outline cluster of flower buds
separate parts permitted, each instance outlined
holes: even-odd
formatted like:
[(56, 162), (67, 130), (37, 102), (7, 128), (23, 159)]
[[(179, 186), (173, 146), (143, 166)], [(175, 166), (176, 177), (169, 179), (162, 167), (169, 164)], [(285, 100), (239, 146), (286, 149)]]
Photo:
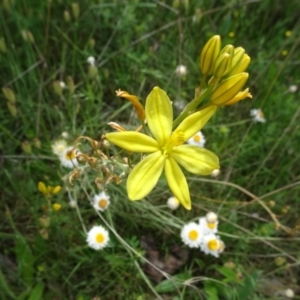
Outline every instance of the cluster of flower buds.
[(234, 104), (245, 98), (252, 98), (252, 95), (249, 93), (249, 89), (241, 90), (244, 86), (249, 76), (249, 74), (245, 72), (250, 62), (250, 58), (242, 47), (235, 47), (229, 44), (221, 49), (221, 39), (219, 35), (215, 35), (206, 43), (200, 54), (200, 62), (199, 66), (202, 74), (206, 80), (207, 77), (212, 75), (207, 84), (210, 89), (211, 87), (210, 99), (210, 103), (217, 106), (230, 105)]
[(223, 252), (225, 248), (225, 244), (220, 238), (220, 237), (216, 235), (218, 230), (218, 219), (217, 215), (213, 212), (209, 212), (203, 217), (199, 218), (199, 223), (193, 222), (184, 225), (181, 231), (181, 236), (182, 240), (185, 244), (191, 248), (200, 248), (200, 250), (206, 254), (210, 254), (217, 257)]

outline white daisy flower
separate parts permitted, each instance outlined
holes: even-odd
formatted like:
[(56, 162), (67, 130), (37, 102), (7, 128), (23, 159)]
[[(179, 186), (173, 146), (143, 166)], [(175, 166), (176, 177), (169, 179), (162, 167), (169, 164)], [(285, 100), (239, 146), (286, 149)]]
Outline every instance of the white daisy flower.
[(178, 199), (177, 198), (173, 196), (174, 197), (170, 197), (167, 201), (167, 205), (169, 209), (174, 210), (175, 210), (179, 207), (180, 203)]
[(205, 137), (201, 131), (200, 131), (197, 133), (187, 141), (188, 144), (193, 145), (200, 147), (204, 147), (204, 146), (206, 142), (206, 141)]
[(206, 254), (210, 254), (216, 257), (219, 257), (219, 254), (223, 252), (225, 247), (224, 243), (220, 240), (219, 236), (217, 236), (213, 234), (207, 234), (209, 235), (205, 235), (203, 239), (203, 243), (201, 245), (201, 250)]
[(64, 140), (61, 139), (56, 141), (52, 144), (51, 148), (52, 146), (52, 151), (55, 155), (59, 156), (63, 154), (68, 147), (67, 142)]
[(91, 228), (87, 235), (87, 239), (86, 240), (89, 246), (90, 247), (96, 250), (100, 250), (106, 247), (109, 241), (109, 234), (108, 232), (103, 226), (99, 225), (100, 226), (95, 226)]
[(76, 158), (77, 155), (81, 153), (76, 148), (72, 147), (69, 147), (64, 150), (64, 151), (59, 157), (60, 160), (62, 165), (63, 166), (67, 168), (73, 168), (78, 166), (79, 164)]
[(207, 217), (201, 217), (199, 220), (199, 225), (204, 234), (212, 234), (217, 233), (218, 229), (218, 221), (212, 222), (208, 222), (206, 218)]
[(181, 238), (184, 244), (185, 244), (191, 248), (195, 248), (200, 247), (203, 239), (203, 233), (200, 226), (196, 223), (194, 221), (183, 226), (182, 230), (181, 231)]
[(211, 177), (215, 178), (219, 176), (220, 172), (220, 169), (216, 169), (212, 171), (211, 176)]
[(187, 67), (184, 65), (178, 65), (176, 68), (175, 72), (178, 77), (183, 77), (187, 75)]
[(289, 88), (289, 92), (294, 93), (297, 91), (298, 87), (295, 85), (291, 85)]
[(286, 289), (284, 292), (285, 296), (288, 298), (294, 298), (295, 294), (293, 290), (291, 289)]
[(110, 196), (103, 191), (104, 192), (102, 192), (98, 194), (94, 195), (93, 200), (93, 206), (95, 209), (99, 211), (103, 211), (107, 209), (110, 204)]
[(217, 214), (213, 212), (208, 212), (205, 217), (207, 221), (207, 222), (212, 223), (213, 223), (217, 222), (218, 218)]
[(251, 109), (250, 111), (250, 115), (253, 119), (254, 122), (258, 122), (265, 123), (266, 121), (265, 117), (264, 119), (264, 114), (261, 109)]
[(88, 57), (87, 61), (91, 66), (95, 66), (95, 58), (93, 56), (89, 56), (91, 57)]

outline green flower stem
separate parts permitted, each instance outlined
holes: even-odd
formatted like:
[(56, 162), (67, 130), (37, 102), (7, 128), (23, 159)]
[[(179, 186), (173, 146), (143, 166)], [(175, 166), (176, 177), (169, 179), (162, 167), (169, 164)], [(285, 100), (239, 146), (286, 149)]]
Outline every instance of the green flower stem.
[(195, 98), (186, 106), (182, 112), (173, 122), (173, 128), (174, 128), (181, 123), (181, 121), (185, 119), (191, 112), (195, 110), (198, 106), (210, 93), (213, 87), (209, 87), (201, 93), (199, 97)]

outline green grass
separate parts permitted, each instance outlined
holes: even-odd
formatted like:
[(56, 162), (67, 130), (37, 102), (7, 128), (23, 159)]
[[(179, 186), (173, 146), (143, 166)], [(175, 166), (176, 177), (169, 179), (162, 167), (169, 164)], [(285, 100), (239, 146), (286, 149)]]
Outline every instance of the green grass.
[[(299, 121), (299, 91), (289, 93), (289, 85), (300, 85), (299, 68), (300, 41), (298, 15), (300, 7), (297, 0), (283, 2), (267, 0), (261, 1), (182, 1), (182, 6), (172, 5), (172, 1), (81, 1), (79, 19), (74, 19), (70, 1), (21, 1), (3, 0), (0, 11), (0, 75), (1, 87), (11, 88), (16, 97), (17, 116), (13, 117), (8, 110), (6, 98), (1, 93), (0, 128), (1, 181), (0, 228), (0, 299), (11, 299), (119, 299), (282, 299), (282, 292), (289, 287), (299, 293), (298, 267), (299, 263), (299, 150), (300, 144)], [(144, 99), (155, 85), (165, 89), (172, 101), (190, 101), (201, 78), (198, 63), (200, 49), (213, 34), (221, 34), (223, 46), (228, 43), (245, 48), (251, 57), (248, 84), (254, 97), (233, 106), (221, 108), (203, 130), (207, 140), (206, 147), (219, 155), (222, 173), (217, 179), (188, 175), (194, 209), (189, 212), (181, 208), (173, 213), (168, 210), (165, 204), (171, 192), (163, 179), (145, 201), (133, 202), (128, 200), (124, 182), (120, 185), (111, 184), (107, 187), (113, 203), (105, 213), (97, 215), (92, 208), (85, 193), (91, 194), (98, 189), (94, 183), (95, 173), (87, 173), (71, 187), (63, 178), (67, 174), (51, 151), (51, 142), (61, 137), (61, 132), (68, 132), (70, 144), (83, 134), (99, 141), (101, 135), (111, 130), (107, 123), (113, 121), (132, 129), (138, 124), (129, 102), (115, 96), (115, 90), (121, 88)], [(218, 259), (184, 247), (179, 236), (181, 225), (205, 214), (209, 210), (218, 212), (220, 220), (220, 234), (226, 245), (225, 252)], [(157, 253), (166, 260), (172, 255), (178, 258), (180, 267), (166, 280), (159, 283), (145, 273), (145, 257), (153, 262), (150, 254), (141, 247), (141, 240), (154, 238)], [(88, 248), (84, 230), (106, 222), (114, 231), (110, 232), (111, 242), (108, 248), (98, 252)], [(43, 181), (48, 185), (62, 185), (64, 189), (51, 200), (62, 205), (62, 209), (54, 213), (46, 209), (47, 203), (37, 188), (38, 181)], [(267, 119), (265, 124), (252, 124), (249, 115), (249, 109), (261, 106)], [(70, 78), (75, 83), (75, 92), (64, 89), (60, 95), (54, 92), (53, 83), (59, 81), (70, 82)], [(96, 56), (98, 73), (94, 79), (88, 77), (88, 56)], [(173, 73), (180, 62), (188, 67), (187, 78), (180, 79)], [(38, 219), (47, 215), (51, 220), (46, 239)], [(78, 200), (81, 222), (76, 210), (70, 207), (67, 188), (71, 190), (72, 197)], [(269, 208), (289, 233), (281, 229), (276, 230)], [(35, 42), (23, 39), (26, 30), (32, 34)], [(24, 142), (31, 144), (31, 153), (24, 153)], [(64, 10), (72, 16), (70, 22), (64, 21)], [(89, 151), (88, 143), (82, 142), (82, 151)], [(38, 149), (34, 144), (37, 138), (42, 145)], [(287, 30), (293, 31), (290, 37), (284, 36)], [(275, 201), (275, 207), (268, 206), (269, 201)], [(231, 39), (228, 32), (234, 32), (235, 36)], [(287, 56), (282, 55), (283, 49), (288, 51)]]

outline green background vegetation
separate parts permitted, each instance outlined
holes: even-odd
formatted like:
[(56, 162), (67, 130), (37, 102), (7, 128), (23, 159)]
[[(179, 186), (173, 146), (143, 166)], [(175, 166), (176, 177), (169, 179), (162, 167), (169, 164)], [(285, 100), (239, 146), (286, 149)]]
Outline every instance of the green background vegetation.
[[(2, 0), (0, 12), (0, 85), (11, 89), (16, 97), (17, 116), (11, 116), (5, 96), (0, 94), (0, 161), (1, 165), (0, 240), (0, 299), (11, 299), (114, 299), (284, 299), (283, 291), (292, 288), (300, 300), (299, 263), (299, 194), (300, 172), (299, 91), (292, 93), (288, 90), (291, 85), (300, 85), (299, 65), (300, 49), (299, 1), (264, 0), (260, 1), (215, 0), (181, 1), (77, 1), (80, 11), (77, 19), (71, 1)], [(251, 58), (249, 86), (254, 97), (234, 106), (221, 108), (203, 130), (207, 140), (206, 147), (218, 154), (221, 164), (221, 175), (215, 181), (211, 178), (189, 177), (193, 206), (189, 213), (182, 208), (172, 214), (164, 205), (170, 194), (164, 180), (144, 201), (133, 203), (128, 201), (124, 185), (109, 185), (112, 205), (102, 216), (128, 245), (112, 234), (110, 246), (102, 251), (94, 251), (86, 246), (83, 224), (89, 229), (93, 224), (103, 224), (90, 205), (82, 189), (83, 182), (75, 180), (72, 192), (78, 201), (84, 224), (79, 221), (76, 210), (70, 207), (67, 191), (63, 190), (51, 200), (62, 205), (62, 210), (55, 212), (47, 211), (44, 196), (36, 190), (38, 182), (43, 181), (48, 185), (63, 185), (62, 178), (67, 172), (51, 152), (51, 141), (61, 137), (61, 132), (69, 132), (71, 142), (82, 134), (97, 139), (111, 129), (106, 125), (111, 120), (129, 127), (137, 124), (130, 103), (115, 96), (115, 90), (121, 88), (144, 99), (156, 84), (164, 89), (172, 100), (189, 102), (200, 79), (198, 60), (200, 50), (208, 39), (215, 34), (222, 36), (222, 45), (231, 44), (244, 47)], [(226, 250), (219, 259), (183, 247), (179, 234), (182, 224), (205, 214), (209, 209), (218, 212), (220, 219), (219, 232), (226, 244)], [(149, 253), (139, 243), (144, 238), (156, 240), (154, 248), (165, 261), (175, 250), (180, 266), (170, 279), (159, 283), (145, 273), (145, 266), (138, 253), (149, 258)], [(249, 115), (249, 109), (261, 106), (267, 119), (265, 124), (252, 124)], [(70, 82), (71, 78), (75, 84), (74, 94), (65, 88), (60, 95), (52, 89), (55, 81)], [(98, 74), (93, 78), (89, 78), (87, 59), (91, 55), (97, 59)], [(276, 204), (270, 208), (287, 230), (276, 229), (272, 218), (262, 205), (269, 207), (270, 200)], [(185, 78), (177, 78), (174, 72), (178, 64), (187, 65), (188, 73)], [(43, 234), (39, 218), (46, 215), (51, 218), (51, 224)], [(90, 193), (95, 186), (92, 181), (86, 188)], [(25, 153), (26, 142), (31, 146), (31, 153)], [(261, 202), (254, 200), (249, 192), (261, 198)], [(289, 30), (293, 33), (288, 38), (285, 33)], [(69, 12), (70, 20), (65, 19)]]

